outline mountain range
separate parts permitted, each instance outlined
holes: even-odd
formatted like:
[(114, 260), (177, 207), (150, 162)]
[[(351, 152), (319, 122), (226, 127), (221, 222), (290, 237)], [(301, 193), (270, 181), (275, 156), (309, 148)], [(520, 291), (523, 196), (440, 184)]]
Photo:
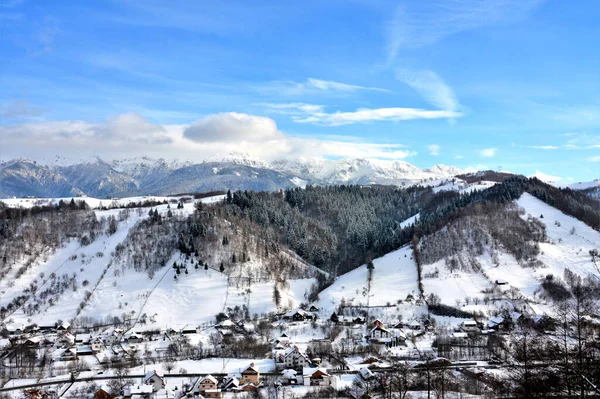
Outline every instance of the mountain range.
[(310, 158), (303, 158), (295, 160), (278, 160), (270, 163), (242, 154), (232, 154), (228, 157), (196, 162), (183, 162), (143, 157), (106, 161), (98, 157), (70, 164), (62, 162), (48, 162), (44, 163), (22, 158), (0, 163), (0, 198), (35, 196), (40, 197), (65, 197), (86, 195), (99, 198), (141, 195), (163, 195), (192, 192), (202, 192), (231, 189), (250, 190), (271, 190), (312, 185), (354, 184), (367, 185), (372, 184), (404, 186), (461, 175), (462, 170), (453, 166), (437, 165), (430, 168), (421, 169), (403, 161), (388, 161), (373, 159), (347, 159), (329, 160)]

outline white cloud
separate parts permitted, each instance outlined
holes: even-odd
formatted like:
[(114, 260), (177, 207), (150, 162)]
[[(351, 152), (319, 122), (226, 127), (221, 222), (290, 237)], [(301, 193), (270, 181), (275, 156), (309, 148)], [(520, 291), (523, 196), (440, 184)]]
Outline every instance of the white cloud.
[(315, 78), (307, 78), (305, 82), (287, 81), (274, 81), (262, 86), (256, 87), (258, 90), (270, 92), (275, 92), (279, 94), (296, 95), (310, 94), (329, 93), (347, 94), (358, 91), (373, 91), (391, 93), (391, 91), (387, 89), (375, 87), (357, 85), (333, 81), (324, 80)]
[(559, 146), (547, 145), (542, 145), (538, 146), (530, 146), (529, 148), (545, 150), (556, 150), (560, 148)]
[(589, 157), (588, 160), (590, 162), (600, 162), (600, 156), (591, 156), (593, 157)]
[(325, 107), (321, 105), (311, 104), (297, 102), (293, 103), (257, 103), (253, 105), (261, 106), (265, 107), (274, 112), (285, 114), (299, 114), (321, 112)]
[(487, 26), (521, 21), (527, 18), (543, 0), (505, 0), (501, 1), (479, 0), (436, 0), (423, 2), (414, 2), (407, 5), (403, 3), (395, 9), (390, 20), (386, 25), (387, 47), (387, 54), (388, 62), (392, 62), (397, 56), (401, 48), (418, 48), (433, 44), (446, 37), (462, 31), (471, 30)]
[(427, 147), (429, 151), (430, 155), (434, 156), (438, 156), (439, 154), (440, 146), (436, 144), (430, 144), (432, 145), (428, 145)]
[(457, 155), (456, 157), (455, 155), (455, 159), (462, 159), (465, 157), (461, 155)]
[(375, 91), (386, 92), (390, 92), (389, 90), (375, 87), (368, 87), (356, 85), (347, 84), (333, 81), (329, 81), (313, 78), (307, 78), (307, 84), (315, 88), (326, 91), (344, 91), (348, 92), (360, 90)]
[(483, 157), (493, 157), (496, 155), (497, 149), (495, 148), (486, 148), (488, 149), (483, 149), (479, 151), (479, 155)]
[(456, 118), (462, 114), (453, 111), (437, 110), (427, 110), (415, 108), (402, 108), (396, 107), (394, 108), (360, 109), (350, 112), (345, 112), (337, 111), (333, 113), (319, 112), (313, 113), (306, 117), (293, 118), (294, 122), (299, 123), (310, 123), (323, 125), (336, 126), (358, 123), (366, 123), (376, 121), (395, 121), (419, 119), (443, 119)]
[(411, 87), (429, 103), (441, 109), (446, 110), (457, 111), (460, 105), (452, 89), (444, 82), (440, 76), (433, 72), (428, 70), (420, 71), (412, 71), (404, 69), (399, 69), (396, 74), (397, 78)]
[(474, 173), (478, 171), (487, 170), (491, 169), (486, 165), (482, 164), (478, 164), (474, 166), (470, 166), (464, 169), (465, 171), (465, 173)]
[(536, 172), (531, 176), (529, 177), (535, 177), (544, 182), (557, 182), (563, 180), (563, 178), (559, 176), (554, 176), (546, 174), (538, 170), (536, 170)]
[(0, 125), (0, 145), (3, 159), (25, 156), (35, 159), (50, 159), (57, 155), (75, 161), (95, 155), (110, 159), (145, 155), (153, 157), (173, 158), (199, 161), (217, 156), (223, 156), (233, 152), (246, 153), (268, 161), (276, 159), (303, 157), (350, 157), (392, 159), (403, 159), (414, 156), (416, 152), (401, 144), (389, 144), (373, 143), (352, 137), (336, 137), (318, 138), (292, 137), (279, 130), (274, 120), (266, 117), (236, 113), (213, 114), (187, 125), (162, 125), (154, 124), (135, 114), (124, 114), (100, 123), (92, 123), (81, 121), (54, 121), (5, 125)]
[(233, 142), (238, 141), (257, 142), (282, 138), (282, 134), (277, 128), (275, 121), (269, 118), (240, 113), (229, 112), (210, 115), (193, 123), (193, 124), (184, 130), (183, 134), (187, 138), (197, 142)]

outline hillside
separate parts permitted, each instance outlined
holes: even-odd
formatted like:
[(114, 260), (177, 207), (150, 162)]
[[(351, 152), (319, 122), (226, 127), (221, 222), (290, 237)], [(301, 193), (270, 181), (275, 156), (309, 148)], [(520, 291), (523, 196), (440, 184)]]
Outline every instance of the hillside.
[[(437, 186), (406, 188), (345, 186), (296, 188), (280, 193), (235, 192), (195, 201), (188, 197), (141, 197), (110, 201), (88, 198), (84, 202), (28, 199), (11, 199), (4, 211), (2, 257), (3, 261), (0, 297), (5, 324), (53, 323), (58, 320), (79, 320), (83, 323), (129, 320), (149, 328), (186, 323), (208, 324), (219, 312), (234, 312), (248, 316), (276, 312), (317, 301), (325, 319), (336, 309), (354, 315), (366, 313), (392, 319), (417, 319), (437, 302), (467, 312), (490, 316), (511, 309), (531, 314), (551, 312), (553, 298), (547, 280), (558, 282), (571, 272), (583, 277), (599, 273), (589, 252), (599, 248), (600, 236), (597, 229), (598, 208), (593, 207), (593, 199), (568, 189), (561, 190), (533, 179), (510, 178), (500, 182), (475, 180), (471, 184), (459, 180), (440, 182)], [(11, 244), (26, 235), (28, 248)], [(371, 258), (375, 267), (370, 271), (366, 265)], [(52, 241), (42, 232), (53, 231)]]

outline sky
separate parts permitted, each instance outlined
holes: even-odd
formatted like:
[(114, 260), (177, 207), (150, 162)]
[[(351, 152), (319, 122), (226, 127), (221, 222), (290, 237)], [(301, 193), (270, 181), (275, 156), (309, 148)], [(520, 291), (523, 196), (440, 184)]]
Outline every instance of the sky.
[(258, 1), (65, 0), (0, 0), (0, 159), (26, 157), (50, 162), (54, 158), (76, 160), (95, 155), (110, 159), (145, 156), (198, 161), (238, 151), (267, 160), (302, 157), (340, 158), (357, 157), (402, 160), (423, 168), (438, 164), (452, 165), (468, 170), (492, 169), (539, 176), (562, 183), (600, 179), (600, 2), (593, 0), (438, 0), (426, 1), (350, 0)]

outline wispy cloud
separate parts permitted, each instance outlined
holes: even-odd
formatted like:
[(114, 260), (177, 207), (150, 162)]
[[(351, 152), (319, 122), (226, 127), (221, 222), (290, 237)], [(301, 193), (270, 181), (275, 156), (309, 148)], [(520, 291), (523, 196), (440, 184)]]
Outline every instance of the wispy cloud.
[(268, 111), (275, 113), (290, 115), (293, 122), (298, 123), (311, 124), (329, 126), (337, 126), (361, 123), (366, 123), (378, 121), (398, 121), (420, 119), (452, 119), (462, 116), (459, 112), (447, 110), (429, 110), (417, 108), (411, 108), (397, 107), (370, 109), (366, 108), (361, 108), (354, 111), (337, 111), (329, 113), (325, 111), (326, 107), (322, 105), (299, 103), (258, 103), (254, 105), (266, 107)]
[(313, 113), (306, 117), (293, 118), (294, 122), (299, 123), (309, 123), (322, 125), (337, 126), (358, 123), (366, 123), (376, 121), (397, 121), (419, 119), (449, 119), (461, 116), (458, 112), (442, 110), (427, 110), (416, 108), (402, 108), (397, 107), (393, 108), (386, 108), (370, 109), (364, 108), (349, 112), (338, 111), (333, 113), (319, 112)]
[(433, 156), (437, 156), (439, 155), (440, 147), (441, 149), (440, 145), (434, 144), (430, 144), (432, 145), (428, 145), (427, 148), (429, 150), (429, 154)]
[(397, 72), (397, 78), (407, 84), (423, 97), (430, 104), (444, 110), (457, 111), (460, 105), (452, 89), (443, 81), (441, 77), (434, 72), (428, 70), (420, 71), (412, 71), (405, 69), (399, 69)]
[(497, 149), (495, 148), (486, 148), (488, 149), (483, 149), (478, 152), (480, 156), (485, 157), (493, 157), (496, 155)]
[(326, 91), (341, 91), (350, 92), (360, 90), (372, 91), (387, 92), (392, 92), (386, 89), (374, 87), (369, 87), (357, 85), (342, 83), (334, 81), (330, 81), (313, 78), (307, 78), (307, 84), (315, 88)]
[(589, 157), (588, 160), (590, 162), (600, 162), (600, 156), (591, 156), (593, 157)]
[(298, 115), (317, 113), (323, 111), (324, 107), (323, 105), (310, 104), (298, 102), (293, 103), (256, 103), (253, 105), (265, 107), (274, 112), (283, 114)]
[(557, 150), (561, 147), (553, 145), (552, 145), (539, 145), (535, 146), (530, 146), (527, 148), (546, 150)]
[(413, 2), (408, 5), (404, 3), (397, 7), (386, 25), (387, 49), (387, 58), (389, 63), (395, 59), (402, 48), (418, 48), (433, 44), (446, 37), (462, 31), (471, 30), (492, 25), (518, 22), (527, 18), (543, 0), (504, 0), (500, 1), (482, 0), (435, 0), (437, 1)]
[(260, 86), (255, 86), (255, 88), (262, 91), (282, 93), (290, 95), (316, 94), (321, 93), (328, 93), (347, 94), (359, 91), (371, 91), (387, 93), (393, 92), (387, 89), (375, 87), (358, 85), (314, 78), (309, 78), (302, 82), (292, 81), (273, 81)]

